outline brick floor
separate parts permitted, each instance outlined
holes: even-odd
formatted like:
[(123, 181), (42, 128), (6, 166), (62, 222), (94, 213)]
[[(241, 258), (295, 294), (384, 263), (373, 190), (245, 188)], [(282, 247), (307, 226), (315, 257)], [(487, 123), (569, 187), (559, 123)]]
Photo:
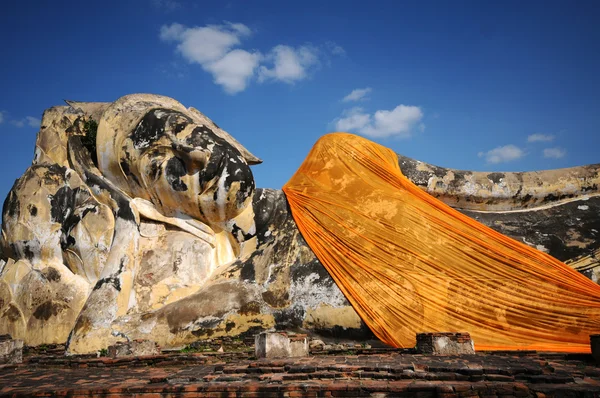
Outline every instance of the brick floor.
[(312, 357), (283, 359), (253, 359), (248, 351), (228, 353), (192, 354), (172, 353), (136, 358), (117, 358), (65, 357), (58, 353), (27, 355), (22, 364), (0, 366), (0, 397), (52, 396), (85, 397), (293, 397), (297, 396), (332, 397), (532, 397), (540, 398), (553, 396), (588, 397), (600, 396), (600, 370), (588, 355), (540, 354), (533, 352), (464, 355), (440, 357), (412, 354), (395, 350), (358, 350), (350, 355), (320, 353)]

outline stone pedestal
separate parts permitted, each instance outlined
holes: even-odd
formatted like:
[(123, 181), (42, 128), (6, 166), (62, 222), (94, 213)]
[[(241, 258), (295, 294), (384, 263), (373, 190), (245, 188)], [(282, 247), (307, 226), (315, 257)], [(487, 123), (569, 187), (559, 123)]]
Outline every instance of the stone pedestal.
[(272, 333), (266, 332), (255, 335), (255, 354), (257, 358), (274, 358), (295, 357), (308, 356), (308, 339), (306, 335), (294, 335), (288, 336), (287, 334), (274, 332)]
[(416, 349), (418, 354), (441, 355), (450, 355), (475, 354), (474, 345), (469, 333), (419, 333), (417, 336), (417, 344)]
[(14, 364), (22, 362), (23, 340), (12, 339), (10, 335), (0, 335), (0, 364)]
[(108, 347), (108, 356), (114, 358), (120, 357), (137, 356), (143, 356), (156, 355), (160, 354), (160, 349), (158, 345), (153, 341), (147, 340), (133, 340), (128, 342), (118, 343), (114, 345)]

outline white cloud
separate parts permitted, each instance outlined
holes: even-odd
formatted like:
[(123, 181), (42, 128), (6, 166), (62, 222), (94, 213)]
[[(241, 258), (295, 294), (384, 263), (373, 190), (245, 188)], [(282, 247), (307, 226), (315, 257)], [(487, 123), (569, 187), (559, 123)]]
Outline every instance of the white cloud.
[(26, 126), (26, 125), (30, 127), (36, 128), (40, 127), (41, 121), (39, 118), (37, 118), (30, 116), (26, 116), (25, 118), (18, 120), (11, 120), (10, 123), (18, 128), (22, 128)]
[(553, 141), (554, 137), (553, 135), (539, 134), (533, 134), (528, 136), (527, 141), (528, 142), (548, 142)]
[(239, 23), (226, 22), (222, 25), (210, 25), (203, 27), (188, 28), (183, 25), (176, 23), (169, 26), (162, 26), (160, 32), (160, 39), (169, 42), (177, 42), (177, 51), (191, 63), (197, 63), (206, 71), (212, 74), (215, 83), (221, 85), (227, 93), (234, 94), (245, 89), (249, 80), (253, 76), (262, 56), (259, 52), (249, 52), (245, 50), (233, 48), (241, 44), (241, 38), (248, 36), (252, 33), (248, 27)]
[(364, 112), (362, 108), (354, 108), (344, 112), (342, 116), (334, 121), (336, 129), (342, 131), (354, 131), (364, 135), (376, 138), (381, 138), (393, 136), (404, 138), (409, 137), (416, 125), (422, 132), (425, 126), (420, 122), (424, 114), (419, 107), (414, 106), (399, 105), (392, 110), (378, 110), (372, 115)]
[(342, 117), (336, 120), (335, 125), (336, 130), (341, 131), (359, 131), (366, 127), (370, 123), (371, 117), (370, 115), (364, 112), (362, 108), (357, 107), (344, 111)]
[(362, 131), (363, 134), (373, 137), (401, 136), (406, 137), (410, 136), (413, 126), (419, 122), (422, 118), (423, 114), (420, 108), (415, 106), (410, 106), (400, 105), (391, 111), (385, 110), (379, 110), (374, 114), (373, 123), (365, 127)]
[(180, 24), (175, 23), (170, 26), (165, 26), (161, 27), (160, 38), (165, 41), (178, 41), (177, 49), (188, 61), (197, 63), (201, 65), (211, 62), (217, 61), (223, 57), (235, 46), (241, 43), (240, 38), (251, 33), (248, 27), (241, 24), (226, 23), (225, 25), (210, 25), (203, 27), (188, 28)]
[(486, 152), (479, 152), (478, 155), (480, 157), (484, 157), (487, 163), (494, 164), (507, 162), (516, 160), (524, 156), (525, 154), (523, 150), (511, 144), (509, 145), (498, 147)]
[(547, 148), (543, 150), (543, 154), (544, 158), (549, 158), (558, 159), (563, 158), (566, 154), (566, 150), (556, 147), (554, 148)]
[(370, 93), (373, 90), (369, 87), (365, 87), (367, 88), (353, 90), (350, 94), (346, 95), (342, 100), (342, 102), (346, 102), (357, 101), (366, 99), (366, 95)]
[(259, 72), (259, 81), (272, 80), (280, 81), (291, 84), (303, 79), (307, 77), (308, 69), (318, 64), (318, 57), (316, 48), (309, 46), (302, 46), (296, 49), (292, 47), (284, 45), (278, 45), (271, 50), (266, 59), (272, 63), (274, 67), (270, 68), (261, 65)]
[(31, 127), (38, 128), (36, 127), (40, 127), (41, 121), (39, 118), (31, 117), (33, 116), (27, 116), (25, 119), (27, 124)]
[[(159, 37), (163, 41), (176, 43), (176, 49), (188, 62), (198, 64), (207, 72), (211, 73), (215, 83), (222, 86), (227, 93), (233, 94), (244, 90), (255, 75), (260, 83), (269, 80), (284, 82), (290, 84), (307, 78), (311, 69), (319, 65), (319, 49), (310, 45), (301, 46), (296, 48), (285, 45), (278, 45), (272, 48), (265, 57), (260, 51), (242, 49), (242, 39), (252, 34), (252, 30), (242, 23), (225, 22), (224, 24), (190, 28), (178, 23), (161, 26)], [(339, 53), (344, 50), (332, 43), (331, 52)]]
[(244, 50), (237, 49), (228, 53), (218, 61), (209, 64), (204, 68), (213, 74), (215, 83), (221, 85), (227, 93), (232, 94), (243, 91), (246, 87), (250, 78), (253, 74), (260, 60), (260, 54), (250, 53)]

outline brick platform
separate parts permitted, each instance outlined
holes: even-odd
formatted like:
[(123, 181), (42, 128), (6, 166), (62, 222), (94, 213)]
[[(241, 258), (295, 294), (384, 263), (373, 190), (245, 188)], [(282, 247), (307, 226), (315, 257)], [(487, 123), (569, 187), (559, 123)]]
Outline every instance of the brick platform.
[(186, 354), (175, 353), (135, 358), (67, 358), (59, 355), (58, 350), (42, 355), (26, 355), (23, 364), (0, 366), (0, 397), (51, 396), (90, 397), (194, 397), (207, 396), (272, 397), (316, 396), (431, 397), (485, 397), (498, 396), (535, 397), (554, 396), (591, 397), (600, 395), (600, 369), (595, 366), (591, 355), (538, 354), (531, 352), (464, 355), (443, 357), (409, 354), (404, 350), (355, 350), (353, 355), (325, 355), (275, 360), (250, 358), (250, 352)]

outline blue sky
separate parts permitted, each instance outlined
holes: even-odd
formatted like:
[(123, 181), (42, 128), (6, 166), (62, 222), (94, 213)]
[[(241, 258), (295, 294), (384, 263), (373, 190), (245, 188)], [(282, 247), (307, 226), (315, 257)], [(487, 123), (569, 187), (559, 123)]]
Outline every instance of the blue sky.
[(475, 170), (518, 171), (567, 167), (599, 162), (600, 134), (600, 1), (554, 1), (417, 1), (252, 1), (208, 2), (177, 0), (124, 0), (95, 2), (34, 1), (5, 4), (0, 15), (0, 38), (3, 51), (0, 80), (1, 196), (5, 197), (11, 186), (30, 164), (42, 111), (67, 99), (83, 101), (112, 101), (127, 93), (146, 92), (168, 95), (202, 111), (265, 161), (253, 169), (259, 187), (280, 188), (294, 173), (318, 137), (330, 131), (347, 130), (367, 136), (407, 156), (446, 167)]

